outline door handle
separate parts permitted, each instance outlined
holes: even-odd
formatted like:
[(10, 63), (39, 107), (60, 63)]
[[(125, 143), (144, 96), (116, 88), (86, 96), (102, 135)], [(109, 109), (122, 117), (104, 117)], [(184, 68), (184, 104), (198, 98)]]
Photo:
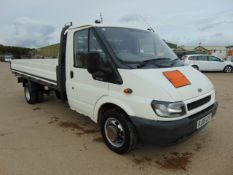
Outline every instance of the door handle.
[(70, 77), (71, 79), (75, 76), (74, 75), (73, 71), (70, 71)]

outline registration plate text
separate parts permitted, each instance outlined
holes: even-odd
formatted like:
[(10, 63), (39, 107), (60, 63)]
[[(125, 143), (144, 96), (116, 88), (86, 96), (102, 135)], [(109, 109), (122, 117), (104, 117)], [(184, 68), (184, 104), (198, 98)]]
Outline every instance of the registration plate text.
[(212, 117), (212, 113), (209, 114), (201, 119), (197, 121), (197, 129), (198, 129), (205, 125), (210, 121), (211, 121)]

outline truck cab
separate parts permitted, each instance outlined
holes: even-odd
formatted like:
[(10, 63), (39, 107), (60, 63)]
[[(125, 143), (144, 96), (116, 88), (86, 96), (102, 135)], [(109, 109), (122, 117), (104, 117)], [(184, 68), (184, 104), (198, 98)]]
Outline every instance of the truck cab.
[[(91, 118), (92, 120), (100, 125), (102, 136), (107, 146), (113, 151), (120, 154), (126, 153), (134, 148), (138, 140), (162, 144), (167, 143), (172, 143), (191, 135), (205, 126), (212, 119), (216, 112), (218, 104), (215, 95), (215, 88), (205, 75), (189, 66), (184, 65), (162, 39), (152, 31), (130, 28), (106, 26), (94, 26), (88, 25), (79, 27), (69, 26), (63, 29), (61, 36), (61, 43), (60, 53), (55, 72), (55, 68), (46, 69), (47, 75), (51, 74), (53, 84), (49, 86), (49, 81), (46, 77), (45, 71), (41, 70), (41, 75), (33, 75), (25, 65), (22, 65), (22, 61), (12, 61), (11, 66), (13, 72), (17, 74), (19, 82), (23, 82), (26, 100), (30, 103), (41, 101), (37, 99), (44, 93), (45, 86), (50, 90), (54, 90), (64, 102), (66, 99), (71, 109)], [(32, 76), (41, 78), (39, 82)], [(40, 68), (37, 63), (34, 68)], [(39, 91), (40, 95), (32, 93)]]

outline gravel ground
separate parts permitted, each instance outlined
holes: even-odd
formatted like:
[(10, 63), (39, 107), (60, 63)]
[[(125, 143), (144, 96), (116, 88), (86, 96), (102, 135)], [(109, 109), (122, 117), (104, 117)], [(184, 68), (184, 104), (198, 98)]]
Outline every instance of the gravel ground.
[(163, 147), (143, 145), (139, 145), (136, 150), (123, 156), (115, 154), (108, 149), (103, 142), (100, 135), (98, 126), (89, 119), (69, 109), (68, 105), (61, 103), (53, 97), (47, 97), (44, 103), (33, 105), (28, 105), (25, 101), (21, 84), (17, 84), (16, 78), (11, 74), (8, 63), (0, 63), (0, 165), (0, 175), (62, 175), (109, 174), (114, 175), (135, 174), (158, 174), (162, 175), (166, 174), (175, 175), (173, 174), (220, 175), (233, 175), (233, 109), (233, 74), (215, 73), (206, 73), (216, 87), (218, 100), (220, 105), (216, 115), (216, 119), (201, 131), (186, 141), (169, 147)]

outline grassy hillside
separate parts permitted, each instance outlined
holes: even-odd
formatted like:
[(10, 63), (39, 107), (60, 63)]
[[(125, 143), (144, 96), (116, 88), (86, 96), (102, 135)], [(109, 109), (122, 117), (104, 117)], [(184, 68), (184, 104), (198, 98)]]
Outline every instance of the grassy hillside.
[(51, 57), (55, 58), (58, 57), (59, 49), (59, 44), (55, 44), (53, 45), (47, 46), (37, 49), (36, 54), (37, 55), (43, 56), (46, 57)]

